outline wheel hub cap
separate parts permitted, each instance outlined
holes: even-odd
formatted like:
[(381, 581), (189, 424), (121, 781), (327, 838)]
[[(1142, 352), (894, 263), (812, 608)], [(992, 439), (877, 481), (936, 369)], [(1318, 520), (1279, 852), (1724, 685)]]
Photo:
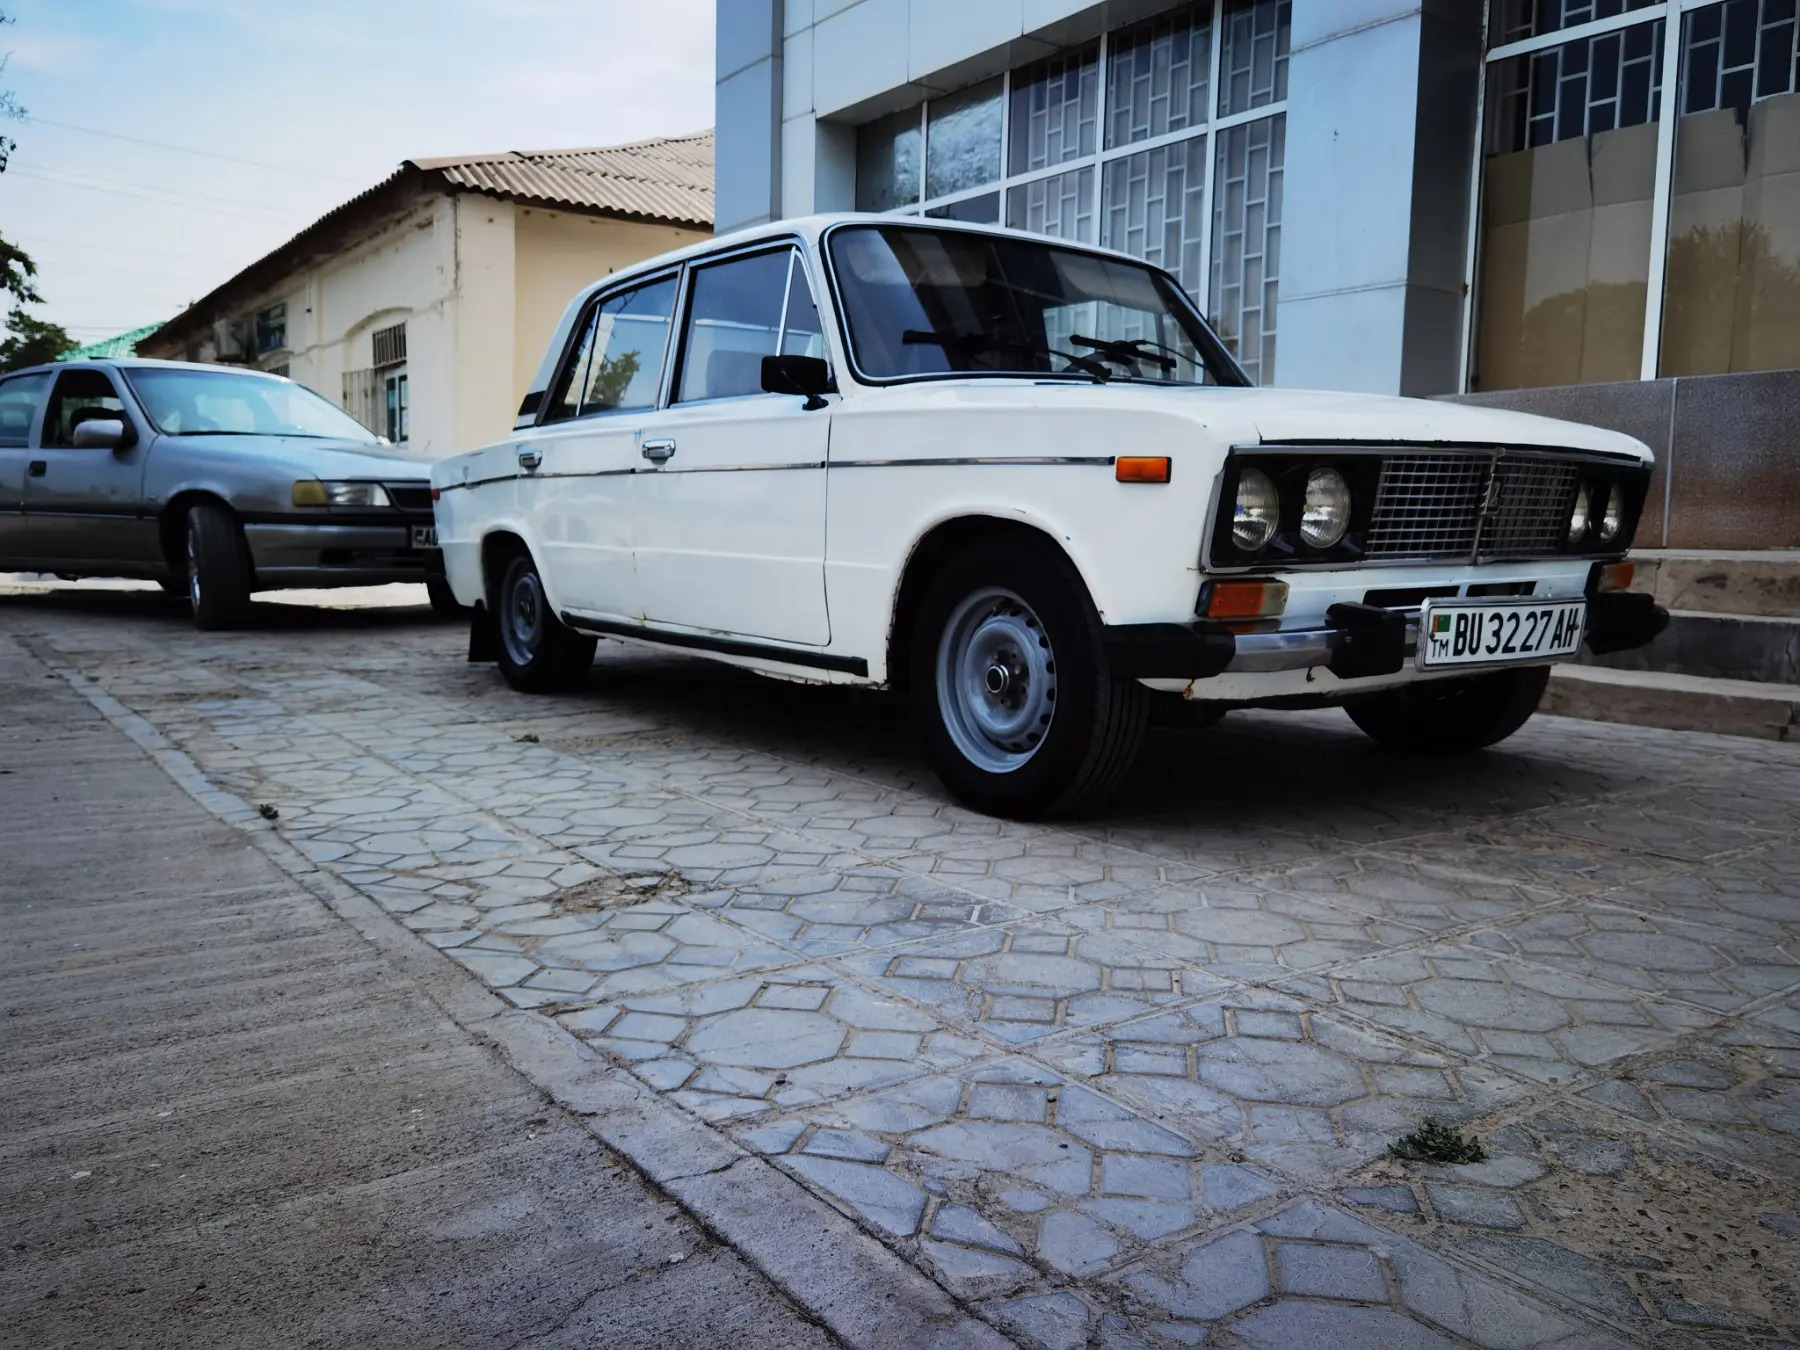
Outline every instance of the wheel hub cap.
[(1053, 720), (1057, 687), (1055, 656), (1041, 621), (1018, 594), (998, 588), (984, 588), (965, 599), (949, 616), (941, 637), (937, 662), (939, 707), (946, 728), (961, 754), (988, 772), (1003, 773), (1018, 769), (1035, 755)]
[(501, 609), (502, 623), (502, 636), (509, 658), (517, 665), (524, 666), (531, 661), (539, 644), (543, 624), (544, 606), (540, 582), (534, 571), (521, 571), (511, 576)]

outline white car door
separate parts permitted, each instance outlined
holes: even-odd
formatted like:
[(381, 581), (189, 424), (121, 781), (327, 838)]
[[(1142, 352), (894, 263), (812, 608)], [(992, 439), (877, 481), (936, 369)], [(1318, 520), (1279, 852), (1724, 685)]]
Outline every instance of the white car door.
[(643, 617), (634, 573), (634, 471), (647, 465), (642, 453), (643, 430), (656, 405), (667, 356), (678, 274), (672, 272), (600, 297), (575, 328), (563, 367), (548, 391), (539, 427), (519, 443), (521, 510), (530, 522), (549, 591), (560, 605), (586, 614), (631, 619)]
[(785, 242), (690, 267), (679, 359), (669, 405), (645, 430), (644, 452), (659, 455), (656, 469), (636, 477), (635, 553), (639, 593), (649, 625), (749, 636), (783, 643), (824, 646), (830, 641), (824, 581), (826, 471), (831, 411), (824, 406), (809, 410), (798, 396), (762, 392), (761, 358), (776, 354), (825, 357), (824, 341), (805, 263), (798, 248)]

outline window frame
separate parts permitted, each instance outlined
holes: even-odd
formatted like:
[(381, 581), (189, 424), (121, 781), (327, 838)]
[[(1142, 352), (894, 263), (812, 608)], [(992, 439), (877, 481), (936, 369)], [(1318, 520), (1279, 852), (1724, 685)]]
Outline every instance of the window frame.
[(79, 374), (97, 375), (105, 379), (113, 389), (113, 399), (121, 404), (120, 420), (133, 432), (141, 437), (142, 433), (136, 425), (132, 410), (135, 391), (127, 393), (128, 385), (121, 372), (104, 366), (70, 365), (55, 371), (35, 421), (35, 431), (28, 448), (52, 451), (76, 451), (90, 453), (86, 448), (47, 442), (46, 437), (52, 426), (51, 413), (58, 396), (58, 388), (64, 378), (71, 378)]
[(1471, 393), (1476, 367), (1476, 334), (1481, 302), (1481, 250), (1485, 222), (1482, 211), (1482, 189), (1486, 157), (1487, 92), (1490, 70), (1498, 63), (1657, 21), (1664, 22), (1660, 106), (1654, 123), (1658, 127), (1643, 335), (1638, 381), (1658, 380), (1663, 335), (1677, 132), (1687, 94), (1683, 42), (1690, 13), (1718, 4), (1721, 0), (1660, 0), (1640, 8), (1494, 45), (1484, 23), (1483, 51), (1476, 91), (1475, 152), (1469, 188), (1469, 226), (1465, 267), (1466, 288), (1462, 310), (1459, 393)]
[[(595, 418), (656, 411), (664, 407), (678, 318), (682, 309), (682, 292), (687, 266), (686, 261), (648, 273), (631, 275), (592, 293), (579, 312), (531, 423), (533, 427), (560, 426)], [(552, 419), (547, 416), (552, 403), (552, 395), (567, 375), (600, 308), (610, 301), (630, 292), (670, 280), (674, 280), (678, 288), (664, 347), (656, 401), (650, 408), (600, 409)]]
[(47, 411), (50, 393), (54, 386), (56, 377), (60, 372), (51, 367), (9, 373), (0, 380), (0, 391), (4, 391), (10, 385), (27, 380), (41, 380), (43, 385), (35, 407), (26, 425), (23, 439), (16, 445), (0, 444), (0, 449), (19, 450), (34, 448), (36, 435), (41, 434), (39, 429)]
[[(705, 406), (732, 400), (784, 396), (770, 391), (684, 400), (677, 397), (688, 356), (687, 345), (688, 322), (692, 311), (696, 274), (705, 269), (787, 249), (794, 258), (783, 299), (781, 327), (777, 334), (778, 343), (786, 331), (787, 294), (791, 292), (794, 267), (800, 270), (819, 316), (821, 335), (826, 331), (827, 321), (820, 291), (812, 275), (806, 243), (798, 234), (781, 234), (755, 240), (745, 245), (687, 260), (684, 264), (671, 338), (676, 343), (673, 360), (666, 363), (658, 410)], [(827, 342), (825, 360), (836, 373)]]

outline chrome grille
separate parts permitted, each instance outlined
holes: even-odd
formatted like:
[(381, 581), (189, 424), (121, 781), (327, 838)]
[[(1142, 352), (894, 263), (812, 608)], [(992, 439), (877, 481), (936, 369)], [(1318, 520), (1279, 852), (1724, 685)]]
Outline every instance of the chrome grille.
[(1483, 556), (1518, 556), (1556, 552), (1566, 537), (1578, 483), (1579, 469), (1573, 464), (1541, 459), (1501, 458), (1494, 470), (1500, 485), (1495, 504), (1481, 530), (1480, 551)]
[(1366, 557), (1383, 558), (1469, 557), (1474, 550), (1491, 460), (1486, 456), (1443, 454), (1394, 455), (1384, 459), (1365, 549)]
[(1384, 458), (1365, 548), (1369, 559), (1473, 559), (1477, 557), (1517, 557), (1557, 553), (1565, 536), (1579, 478), (1579, 465), (1551, 458), (1498, 452), (1482, 454), (1417, 453), (1392, 455)]

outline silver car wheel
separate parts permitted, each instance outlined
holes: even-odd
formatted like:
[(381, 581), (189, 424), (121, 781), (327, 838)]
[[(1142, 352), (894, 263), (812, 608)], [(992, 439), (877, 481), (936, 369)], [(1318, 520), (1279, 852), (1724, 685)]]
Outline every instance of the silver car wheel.
[(936, 665), (938, 706), (945, 728), (959, 752), (973, 764), (990, 773), (1009, 773), (1027, 764), (1039, 750), (1053, 720), (1057, 690), (1056, 662), (1045, 627), (1025, 601), (1012, 591), (986, 587), (965, 598), (949, 615), (940, 639)]
[(188, 578), (188, 593), (191, 606), (198, 610), (202, 602), (202, 588), (199, 559), (198, 526), (191, 514), (187, 520), (186, 537), (187, 568)]
[(517, 667), (528, 666), (537, 654), (542, 641), (546, 618), (546, 607), (540, 580), (530, 566), (519, 566), (509, 575), (500, 605), (500, 621), (501, 635), (509, 657)]

